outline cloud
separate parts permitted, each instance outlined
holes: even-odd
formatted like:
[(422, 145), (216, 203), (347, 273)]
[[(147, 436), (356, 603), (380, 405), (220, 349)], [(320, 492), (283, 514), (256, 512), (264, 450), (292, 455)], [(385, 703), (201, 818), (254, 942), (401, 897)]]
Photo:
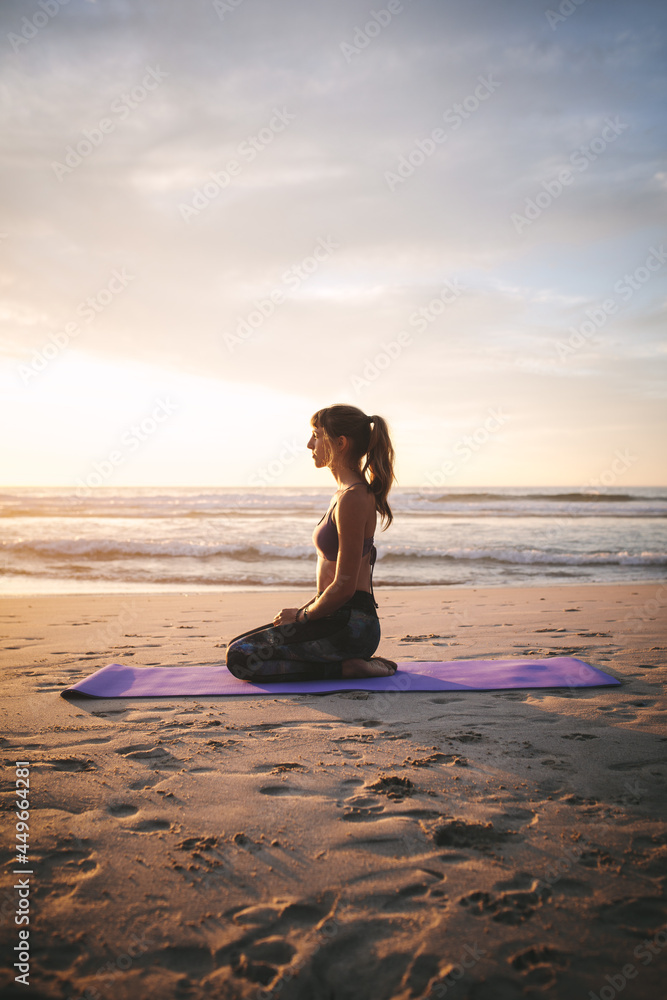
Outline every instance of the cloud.
[[(227, 383), (354, 394), (352, 378), (405, 330), (413, 339), (355, 401), (416, 414), (426, 426), (435, 414), (444, 419), (468, 396), (482, 414), (487, 396), (510, 400), (533, 377), (540, 390), (530, 394), (535, 435), (558, 424), (564, 384), (600, 378), (594, 405), (612, 413), (625, 361), (634, 358), (632, 392), (639, 413), (644, 395), (653, 400), (664, 304), (657, 277), (630, 298), (601, 334), (566, 364), (557, 362), (556, 346), (614, 291), (614, 283), (643, 264), (650, 247), (665, 237), (657, 223), (664, 208), (664, 5), (655, 2), (584, 4), (554, 28), (534, 2), (405, 0), (380, 31), (366, 31), (372, 8), (361, 0), (322, 5), (246, 0), (224, 12), (205, 0), (189, 3), (117, 0), (102, 5), (73, 0), (17, 47), (10, 35), (30, 34), (31, 5), (10, 0), (0, 10), (0, 39), (7, 50), (0, 74), (4, 94), (2, 285), (8, 302), (0, 322), (10, 376), (74, 318), (80, 303), (103, 288), (114, 270), (126, 268), (135, 279), (83, 332), (76, 348), (103, 364), (143, 364)], [(467, 291), (420, 330), (409, 319), (433, 300), (446, 281), (463, 283)], [(338, 248), (290, 289), (284, 282), (324, 238), (336, 241)], [(225, 343), (274, 291), (286, 294), (232, 352)], [(593, 405), (575, 395), (573, 404), (582, 415)], [(53, 170), (70, 155), (71, 170)]]

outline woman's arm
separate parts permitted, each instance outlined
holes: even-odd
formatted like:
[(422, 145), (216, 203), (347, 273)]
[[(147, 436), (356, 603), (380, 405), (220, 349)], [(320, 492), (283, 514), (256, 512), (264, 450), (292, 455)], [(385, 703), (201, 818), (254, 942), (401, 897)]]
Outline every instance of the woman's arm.
[(317, 600), (318, 594), (309, 601), (298, 608), (282, 609), (273, 619), (274, 625), (290, 624), (297, 620), (301, 623), (305, 620), (303, 617), (303, 608), (307, 609)]
[(329, 614), (341, 607), (352, 596), (355, 591), (362, 558), (364, 529), (367, 511), (367, 496), (361, 491), (348, 491), (342, 494), (337, 504), (337, 524), (339, 547), (334, 580), (312, 604), (308, 611), (308, 620), (316, 620)]

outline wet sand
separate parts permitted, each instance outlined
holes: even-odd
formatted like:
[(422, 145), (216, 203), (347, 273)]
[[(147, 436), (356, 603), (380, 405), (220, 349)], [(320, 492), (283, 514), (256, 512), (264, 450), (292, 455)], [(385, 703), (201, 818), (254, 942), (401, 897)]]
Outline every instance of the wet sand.
[[(148, 997), (361, 1000), (564, 998), (658, 998), (667, 976), (667, 702), (663, 688), (667, 670), (667, 586), (656, 584), (487, 589), (377, 589), (383, 637), (378, 653), (399, 661), (573, 654), (622, 680), (621, 687), (467, 692), (281, 694), (223, 697), (65, 700), (60, 691), (110, 662), (150, 665), (220, 664), (230, 638), (305, 600), (305, 592), (0, 598), (3, 781), (2, 996), (131, 1000)], [(14, 884), (15, 764), (18, 759), (30, 762), (29, 988), (14, 981), (17, 891)]]

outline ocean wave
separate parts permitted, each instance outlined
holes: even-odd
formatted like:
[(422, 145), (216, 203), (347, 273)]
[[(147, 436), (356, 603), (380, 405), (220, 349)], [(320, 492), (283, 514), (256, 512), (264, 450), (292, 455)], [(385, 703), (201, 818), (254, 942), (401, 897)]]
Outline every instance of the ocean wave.
[(202, 559), (225, 556), (244, 561), (264, 561), (268, 558), (299, 559), (316, 559), (313, 544), (287, 547), (261, 543), (251, 546), (240, 544), (208, 544), (204, 542), (177, 542), (172, 540), (139, 542), (135, 541), (121, 542), (116, 539), (60, 539), (27, 542), (23, 541), (8, 542), (0, 540), (0, 552), (25, 557), (81, 558), (104, 560), (143, 558), (176, 558), (191, 557)]
[[(309, 488), (223, 488), (216, 490), (127, 488), (65, 489), (7, 489), (0, 491), (0, 518), (129, 519), (144, 521), (253, 518), (274, 518), (319, 515), (326, 510), (334, 491), (333, 484), (329, 487)], [(445, 490), (429, 487), (395, 487), (389, 498), (394, 514), (403, 516), (480, 517), (667, 517), (667, 494), (659, 488), (638, 488), (634, 491), (592, 490), (497, 489)]]
[(509, 564), (529, 564), (559, 566), (622, 565), (667, 566), (667, 552), (652, 552), (630, 553), (626, 551), (614, 552), (589, 552), (581, 553), (559, 552), (535, 549), (499, 548), (452, 548), (444, 549), (432, 548), (425, 550), (407, 548), (391, 547), (386, 550), (378, 553), (378, 560), (389, 563), (393, 561), (421, 559), (439, 559), (455, 561), (464, 561), (475, 560)]
[(303, 576), (288, 580), (282, 575), (260, 572), (256, 574), (192, 573), (167, 572), (159, 573), (136, 571), (130, 574), (123, 572), (114, 573), (100, 571), (100, 564), (92, 564), (80, 567), (76, 573), (69, 573), (66, 577), (54, 567), (37, 566), (33, 567), (25, 566), (13, 568), (2, 576), (7, 580), (48, 580), (57, 581), (66, 579), (74, 583), (103, 582), (120, 585), (129, 583), (137, 585), (144, 584), (148, 586), (158, 585), (198, 586), (202, 585), (235, 588), (239, 587), (266, 588), (276, 587), (282, 590), (308, 588), (316, 593), (316, 585), (313, 576)]
[[(262, 542), (252, 545), (172, 541), (133, 541), (121, 542), (116, 539), (61, 539), (57, 540), (0, 542), (0, 552), (11, 559), (43, 559), (107, 561), (188, 559), (205, 560), (224, 559), (243, 562), (292, 561), (316, 561), (316, 553), (313, 544), (282, 546)], [(444, 560), (450, 562), (485, 561), (512, 565), (529, 564), (552, 566), (634, 565), (641, 566), (667, 566), (667, 552), (657, 551), (630, 552), (626, 550), (614, 551), (566, 552), (546, 549), (505, 547), (454, 547), (378, 546), (377, 561), (382, 563)]]
[[(641, 501), (646, 498), (633, 494), (607, 494), (596, 491), (589, 492), (543, 493), (518, 493), (514, 494), (504, 493), (479, 492), (442, 494), (437, 496), (431, 497), (421, 494), (425, 498), (432, 502), (513, 502), (540, 501), (566, 503), (601, 503), (610, 502), (625, 503)], [(654, 498), (667, 503), (667, 497), (658, 497)]]

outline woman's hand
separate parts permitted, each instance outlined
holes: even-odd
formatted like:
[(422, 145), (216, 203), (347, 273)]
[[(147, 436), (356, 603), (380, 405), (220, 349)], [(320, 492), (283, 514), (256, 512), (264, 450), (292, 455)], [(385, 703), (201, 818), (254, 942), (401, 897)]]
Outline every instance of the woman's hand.
[(300, 608), (289, 608), (287, 609), (283, 609), (274, 617), (273, 622), (276, 626), (294, 623)]

